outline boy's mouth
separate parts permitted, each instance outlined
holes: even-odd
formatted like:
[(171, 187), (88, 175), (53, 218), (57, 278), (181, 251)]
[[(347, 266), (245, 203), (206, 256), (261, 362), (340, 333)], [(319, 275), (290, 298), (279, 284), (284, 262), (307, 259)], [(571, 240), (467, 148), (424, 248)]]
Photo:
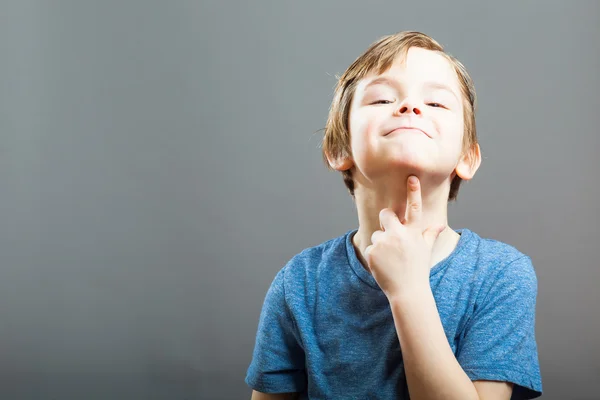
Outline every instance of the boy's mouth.
[(418, 128), (412, 127), (398, 127), (385, 134), (384, 136), (387, 136), (392, 134), (411, 133), (409, 132), (425, 134), (426, 136), (430, 137), (426, 132)]

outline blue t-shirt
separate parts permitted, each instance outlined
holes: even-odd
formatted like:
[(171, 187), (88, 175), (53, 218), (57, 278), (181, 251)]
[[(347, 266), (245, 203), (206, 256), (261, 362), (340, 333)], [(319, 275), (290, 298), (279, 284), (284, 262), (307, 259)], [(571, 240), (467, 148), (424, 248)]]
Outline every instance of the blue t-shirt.
[[(388, 300), (372, 275), (363, 267), (356, 254), (352, 241), (355, 230), (305, 250), (293, 257), (275, 276), (266, 294), (259, 320), (253, 356), (244, 381), (255, 390), (267, 393), (300, 392), (300, 399), (370, 399), (409, 399), (408, 389), (400, 345)], [(541, 396), (542, 387), (535, 334), (535, 312), (537, 292), (537, 278), (530, 258), (512, 246), (492, 239), (482, 238), (468, 228), (454, 230), (461, 235), (457, 245), (449, 256), (435, 265), (430, 272), (430, 284), (448, 341), (460, 365), (471, 380), (497, 380), (515, 383), (512, 399), (529, 399)]]

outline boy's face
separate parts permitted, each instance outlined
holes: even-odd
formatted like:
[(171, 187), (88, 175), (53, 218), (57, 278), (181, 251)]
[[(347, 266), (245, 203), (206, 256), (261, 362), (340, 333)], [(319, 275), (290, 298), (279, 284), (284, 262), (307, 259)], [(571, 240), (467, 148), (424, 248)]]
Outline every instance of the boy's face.
[(372, 74), (362, 80), (358, 85), (350, 108), (349, 125), (354, 166), (369, 180), (388, 175), (395, 170), (400, 170), (419, 176), (423, 173), (443, 178), (450, 177), (461, 155), (464, 126), (463, 107), (460, 86), (456, 73), (450, 63), (442, 56), (426, 49), (411, 47), (403, 64), (398, 58), (388, 70), (381, 75)]

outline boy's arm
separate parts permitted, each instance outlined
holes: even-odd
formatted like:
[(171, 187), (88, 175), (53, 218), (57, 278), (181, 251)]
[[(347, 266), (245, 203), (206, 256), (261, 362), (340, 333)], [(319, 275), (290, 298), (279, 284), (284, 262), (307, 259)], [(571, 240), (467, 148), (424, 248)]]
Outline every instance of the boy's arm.
[(476, 384), (468, 377), (455, 357), (446, 337), (431, 288), (427, 287), (420, 291), (390, 300), (390, 304), (401, 348), (408, 387), (411, 399), (416, 400), (425, 399), (432, 400), (439, 399), (450, 400), (454, 399), (461, 400), (509, 400), (512, 393), (512, 386), (505, 382), (480, 381)]
[(297, 400), (299, 397), (299, 393), (264, 393), (253, 390), (251, 400)]
[(514, 384), (511, 382), (496, 381), (486, 380), (477, 380), (472, 382), (473, 383), (478, 393), (480, 399), (484, 400), (491, 399), (510, 399), (513, 391)]

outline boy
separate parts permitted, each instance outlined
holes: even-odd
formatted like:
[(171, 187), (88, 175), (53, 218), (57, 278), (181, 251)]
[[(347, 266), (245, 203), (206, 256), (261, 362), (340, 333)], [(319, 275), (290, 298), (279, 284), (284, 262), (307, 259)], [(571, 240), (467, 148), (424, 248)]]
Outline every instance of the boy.
[(466, 228), (454, 230), (447, 225), (447, 203), (456, 199), (461, 180), (471, 180), (482, 161), (475, 128), (475, 92), (472, 81), (462, 64), (444, 51), (436, 41), (420, 32), (402, 32), (379, 39), (349, 67), (339, 80), (328, 119), (322, 149), (327, 165), (340, 172), (357, 208), (359, 228), (295, 255), (276, 275), (266, 295), (260, 318), (252, 360), (245, 381), (253, 390), (252, 399), (503, 399), (529, 399), (541, 396), (542, 389), (535, 335), (537, 280), (530, 258), (508, 244), (483, 238)]

